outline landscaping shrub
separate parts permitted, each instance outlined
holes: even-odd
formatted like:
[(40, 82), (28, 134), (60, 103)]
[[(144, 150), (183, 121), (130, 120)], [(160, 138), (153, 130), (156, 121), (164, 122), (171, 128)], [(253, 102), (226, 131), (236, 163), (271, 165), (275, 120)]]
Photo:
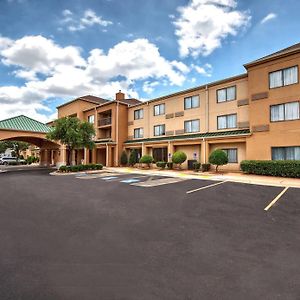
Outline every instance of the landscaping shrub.
[(197, 172), (199, 171), (201, 167), (201, 163), (199, 162), (194, 162), (193, 165), (194, 170)]
[(300, 178), (300, 160), (290, 161), (282, 161), (284, 160), (273, 161), (245, 160), (241, 162), (241, 169), (244, 173), (251, 174), (261, 175), (276, 176), (285, 177)]
[(168, 169), (170, 170), (173, 169), (173, 162), (167, 162), (167, 164), (166, 164)]
[(129, 159), (129, 165), (132, 166), (134, 166), (137, 162), (138, 164), (138, 152), (134, 149), (133, 149), (130, 154)]
[(184, 152), (180, 151), (178, 151), (174, 153), (172, 157), (172, 162), (179, 165), (180, 167), (181, 165), (181, 164), (185, 162), (187, 158), (187, 156)]
[(214, 165), (216, 165), (216, 172), (218, 172), (218, 167), (221, 165), (226, 165), (228, 162), (228, 157), (226, 153), (222, 150), (220, 149), (216, 149), (210, 154), (209, 158), (209, 162)]
[(127, 154), (126, 151), (122, 151), (121, 158), (120, 157), (121, 165), (126, 166), (128, 162)]
[(104, 167), (103, 166), (102, 164), (89, 164), (85, 165), (80, 165), (68, 166), (64, 166), (64, 165), (59, 168), (59, 172), (63, 172), (61, 173), (68, 172), (77, 172), (87, 170), (100, 170)]
[(153, 159), (151, 155), (146, 155), (142, 156), (139, 162), (143, 164), (146, 164), (150, 169), (150, 165), (153, 161)]
[(156, 166), (162, 169), (166, 169), (165, 168), (167, 164), (166, 162), (162, 161), (158, 161), (157, 163), (156, 161)]
[(204, 172), (208, 172), (210, 170), (210, 166), (212, 166), (208, 163), (204, 163), (206, 164), (202, 164), (201, 167), (201, 171)]

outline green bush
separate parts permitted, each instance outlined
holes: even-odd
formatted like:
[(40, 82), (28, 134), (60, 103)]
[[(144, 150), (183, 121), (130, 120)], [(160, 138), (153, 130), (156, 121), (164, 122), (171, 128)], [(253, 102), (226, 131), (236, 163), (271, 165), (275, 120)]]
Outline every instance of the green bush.
[(153, 159), (151, 155), (146, 155), (142, 156), (139, 162), (143, 164), (146, 164), (150, 169), (150, 165), (153, 161)]
[(162, 161), (158, 161), (157, 163), (156, 161), (156, 166), (162, 169), (166, 169), (165, 168), (167, 164), (166, 162)]
[(204, 172), (208, 172), (210, 170), (210, 166), (212, 166), (208, 163), (204, 163), (206, 164), (202, 164), (201, 167), (201, 171)]
[(263, 175), (274, 176), (285, 177), (300, 178), (300, 160), (290, 161), (274, 160), (274, 161), (245, 160), (241, 162), (241, 170), (245, 173), (250, 174)]
[(64, 166), (64, 165), (59, 168), (59, 172), (63, 172), (61, 173), (68, 172), (78, 172), (88, 170), (102, 170), (103, 166), (102, 164), (88, 164), (86, 165), (80, 165), (68, 166)]
[(214, 165), (216, 165), (216, 172), (218, 172), (218, 167), (221, 165), (226, 165), (228, 162), (228, 157), (226, 153), (222, 150), (220, 149), (216, 149), (210, 154), (209, 158), (209, 162)]
[(199, 162), (194, 162), (193, 165), (194, 170), (198, 172), (199, 171), (201, 167), (201, 163)]
[(173, 162), (167, 162), (167, 164), (166, 165), (169, 170), (173, 169)]
[(66, 172), (67, 170), (67, 166), (63, 165), (61, 167), (60, 165), (59, 171), (62, 172)]
[(129, 164), (130, 166), (134, 166), (137, 162), (138, 164), (138, 151), (137, 153), (136, 149), (133, 149), (130, 154), (129, 159)]
[(181, 165), (181, 164), (185, 162), (187, 158), (187, 156), (184, 152), (180, 151), (178, 151), (174, 153), (172, 157), (172, 162), (179, 165), (180, 167)]
[(128, 162), (127, 154), (126, 151), (122, 151), (121, 158), (120, 157), (121, 165), (126, 166)]

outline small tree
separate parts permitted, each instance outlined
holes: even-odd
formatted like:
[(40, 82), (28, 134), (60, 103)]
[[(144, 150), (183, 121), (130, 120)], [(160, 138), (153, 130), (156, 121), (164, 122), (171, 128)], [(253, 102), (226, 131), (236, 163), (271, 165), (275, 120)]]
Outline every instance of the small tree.
[(91, 149), (95, 146), (93, 139), (95, 135), (95, 130), (92, 123), (85, 122), (81, 122), (78, 118), (74, 117), (65, 117), (58, 119), (54, 122), (54, 126), (51, 131), (47, 134), (47, 138), (54, 141), (58, 141), (62, 144), (66, 145), (68, 152), (67, 160), (67, 164), (70, 165), (70, 155), (73, 150), (83, 148), (85, 147)]
[(209, 158), (209, 162), (214, 165), (216, 165), (216, 172), (218, 172), (218, 167), (221, 165), (226, 165), (228, 162), (228, 157), (226, 153), (222, 150), (220, 149), (216, 149), (210, 154)]
[(174, 164), (178, 164), (179, 166), (179, 168), (181, 168), (181, 164), (185, 162), (187, 158), (187, 156), (184, 152), (180, 151), (178, 151), (174, 153), (172, 157), (172, 161)]
[(130, 154), (129, 159), (129, 164), (130, 166), (134, 166), (137, 162), (138, 164), (138, 151), (137, 153), (136, 149), (133, 149)]
[(153, 157), (150, 155), (145, 155), (141, 157), (140, 162), (141, 163), (145, 164), (149, 167), (147, 168), (150, 168), (150, 165), (153, 161)]
[(122, 151), (121, 158), (120, 157), (121, 165), (127, 165), (128, 161), (128, 159), (126, 151), (124, 151), (126, 150)]
[(12, 156), (17, 157), (17, 160), (19, 160), (20, 156), (20, 152), (24, 150), (28, 149), (29, 145), (29, 144), (25, 142), (15, 141), (6, 141), (5, 144), (6, 144), (6, 148), (8, 148), (12, 149)]

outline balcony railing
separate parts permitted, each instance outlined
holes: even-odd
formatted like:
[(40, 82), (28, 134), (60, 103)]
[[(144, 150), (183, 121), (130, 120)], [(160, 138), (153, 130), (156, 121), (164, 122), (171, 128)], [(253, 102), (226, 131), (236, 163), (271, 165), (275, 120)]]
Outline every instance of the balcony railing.
[(112, 123), (112, 118), (110, 117), (106, 117), (108, 118), (101, 118), (99, 121), (98, 119), (98, 124), (99, 128), (101, 126), (111, 125)]

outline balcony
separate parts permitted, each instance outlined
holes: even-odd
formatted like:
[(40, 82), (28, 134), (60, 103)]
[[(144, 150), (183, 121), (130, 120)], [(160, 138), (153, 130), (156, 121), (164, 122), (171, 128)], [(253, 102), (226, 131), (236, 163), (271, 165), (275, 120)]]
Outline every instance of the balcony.
[(102, 118), (99, 120), (98, 121), (98, 127), (109, 126), (112, 124), (112, 118), (110, 117), (105, 117), (107, 118)]

